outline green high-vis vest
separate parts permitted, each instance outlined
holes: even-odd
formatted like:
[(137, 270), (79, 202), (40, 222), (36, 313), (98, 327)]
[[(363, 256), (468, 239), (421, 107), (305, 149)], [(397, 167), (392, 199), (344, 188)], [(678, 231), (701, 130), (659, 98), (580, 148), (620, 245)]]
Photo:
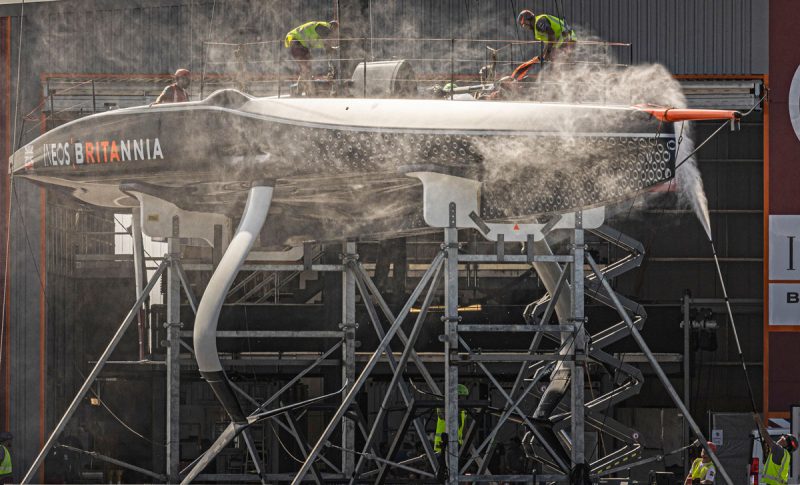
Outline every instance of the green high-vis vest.
[(782, 457), (779, 464), (774, 463), (772, 453), (769, 454), (765, 463), (764, 468), (763, 475), (760, 482), (766, 485), (786, 485), (788, 482), (788, 478), (790, 458), (790, 453), (784, 449)]
[(292, 41), (297, 41), (308, 49), (320, 49), (324, 48), (324, 42), (316, 31), (317, 27), (320, 26), (330, 29), (332, 25), (328, 22), (318, 21), (312, 21), (303, 24), (288, 32), (285, 39), (285, 47), (289, 47)]
[(693, 480), (696, 479), (702, 480), (706, 479), (708, 470), (711, 469), (715, 470), (714, 462), (703, 462), (702, 458), (696, 458), (693, 463), (690, 471), (690, 475)]
[[(560, 47), (565, 42), (575, 40), (575, 36), (573, 31), (569, 29), (563, 19), (551, 15), (543, 14), (535, 17), (534, 27), (543, 18), (548, 21), (554, 33), (556, 41), (555, 46)], [(547, 33), (534, 28), (534, 35), (536, 40), (543, 41), (549, 41)]]
[(2, 448), (4, 453), (4, 457), (0, 465), (0, 478), (3, 478), (12, 474), (12, 465), (10, 452), (6, 446), (2, 445)]
[[(434, 451), (439, 454), (442, 450), (442, 436), (446, 431), (446, 421), (441, 415), (440, 411), (437, 407), (437, 422), (434, 440)], [(463, 410), (459, 412), (460, 422), (458, 432), (458, 439), (459, 445), (463, 444), (463, 432), (465, 425), (467, 412)]]

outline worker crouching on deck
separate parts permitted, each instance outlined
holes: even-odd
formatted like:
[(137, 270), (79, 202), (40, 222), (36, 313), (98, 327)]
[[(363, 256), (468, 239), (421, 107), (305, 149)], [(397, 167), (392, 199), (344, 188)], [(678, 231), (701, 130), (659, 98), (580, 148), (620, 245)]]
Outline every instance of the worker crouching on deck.
[(541, 57), (543, 61), (548, 61), (553, 60), (553, 56), (555, 51), (574, 44), (576, 40), (576, 36), (563, 19), (548, 14), (535, 15), (531, 10), (522, 10), (516, 20), (523, 28), (534, 32), (535, 39), (546, 43)]
[(336, 46), (335, 38), (339, 28), (338, 21), (333, 21), (313, 21), (305, 23), (293, 29), (286, 34), (284, 45), (299, 68), (298, 89), (300, 93), (307, 92), (303, 85), (311, 79), (312, 68), (311, 64), (312, 58), (311, 49), (324, 49), (329, 56)]
[(796, 437), (790, 434), (784, 434), (777, 441), (773, 441), (757, 414), (754, 413), (753, 416), (758, 428), (764, 448), (762, 456), (766, 456), (763, 466), (760, 482), (766, 485), (786, 485), (788, 482), (788, 476), (791, 464), (791, 455), (798, 447), (798, 441)]
[(189, 101), (188, 89), (190, 85), (190, 80), (191, 74), (189, 70), (182, 68), (176, 71), (174, 75), (175, 82), (166, 87), (154, 103), (155, 104), (174, 103), (185, 102)]
[[(715, 466), (708, 455), (706, 454), (705, 449), (702, 449), (700, 457), (693, 461), (689, 474), (684, 481), (684, 485), (710, 485), (714, 483), (716, 472)], [(717, 448), (715, 444), (711, 442), (707, 442), (708, 447), (716, 454)], [(694, 442), (698, 444), (700, 442)]]

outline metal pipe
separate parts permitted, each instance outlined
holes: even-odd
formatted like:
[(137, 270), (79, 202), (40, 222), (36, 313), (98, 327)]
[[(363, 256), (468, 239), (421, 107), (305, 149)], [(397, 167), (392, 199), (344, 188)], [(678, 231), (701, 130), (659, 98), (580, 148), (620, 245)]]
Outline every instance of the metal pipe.
[(167, 267), (167, 261), (162, 261), (158, 268), (108, 344), (67, 409), (37, 456), (20, 483), (25, 484), (31, 483), (33, 476), (39, 468), (47, 455), (64, 429), (100, 372), (113, 351), (121, 340), (125, 332), (136, 317), (141, 306), (145, 299)]
[(196, 296), (189, 283), (188, 278), (180, 261), (174, 261), (176, 271), (178, 275), (185, 294), (186, 295), (191, 308), (194, 314), (196, 315), (198, 307), (198, 301)]
[(394, 322), (389, 328), (381, 341), (343, 401), (332, 417), (330, 421), (302, 466), (292, 481), (292, 485), (299, 485), (304, 479), (314, 461), (323, 448), (341, 419), (347, 411), (379, 360), (380, 356), (385, 350), (410, 311), (412, 305), (419, 297), (423, 289), (430, 281), (436, 268), (441, 265), (444, 258), (444, 253), (440, 252), (413, 292)]
[[(253, 330), (249, 331), (241, 330), (219, 330), (215, 333), (217, 338), (333, 338), (340, 339), (344, 337), (344, 332), (340, 331), (321, 331), (309, 330), (305, 331), (301, 330), (296, 331), (290, 330), (278, 330), (268, 331)], [(192, 336), (192, 331), (183, 331), (180, 336)]]
[(584, 286), (584, 231), (582, 227), (582, 211), (577, 211), (575, 215), (575, 228), (572, 235), (572, 252), (575, 259), (571, 265), (572, 272), (571, 301), (572, 306), (571, 317), (572, 322), (575, 326), (571, 348), (572, 359), (569, 364), (571, 372), (571, 434), (572, 446), (571, 455), (573, 469), (581, 481), (584, 477), (580, 477), (581, 473), (589, 474), (585, 463), (584, 406), (584, 365), (586, 357), (585, 341)]
[(62, 448), (77, 453), (85, 454), (93, 458), (123, 467), (153, 478), (160, 481), (166, 481), (166, 476), (128, 463), (93, 451), (90, 451), (62, 444), (58, 444), (57, 447)]
[(181, 326), (180, 317), (180, 282), (175, 264), (180, 258), (179, 221), (177, 216), (173, 218), (173, 237), (168, 239), (168, 260), (170, 265), (167, 271), (166, 320), (165, 324), (167, 337), (166, 374), (165, 386), (166, 397), (166, 471), (169, 481), (173, 483), (179, 480), (180, 438), (180, 355), (181, 347), (180, 330)]
[[(141, 210), (138, 208), (134, 208), (131, 215), (132, 221), (131, 234), (133, 241), (133, 257), (136, 297), (139, 298), (141, 289), (145, 286), (146, 273), (141, 222)], [(144, 341), (145, 333), (145, 326), (147, 315), (148, 299), (139, 310), (137, 319), (138, 327), (139, 349), (139, 360), (145, 360), (145, 345)]]
[[(449, 485), (454, 485), (458, 483), (459, 440), (458, 431), (460, 427), (460, 414), (458, 406), (458, 350), (459, 346), (457, 325), (460, 319), (458, 312), (458, 230), (452, 222), (450, 227), (444, 229), (444, 243), (443, 247), (446, 255), (444, 278), (444, 292), (445, 314), (442, 320), (444, 327), (444, 369), (445, 373), (444, 406), (446, 441), (446, 458), (447, 478), (445, 482)], [(455, 213), (455, 204), (451, 203), (451, 214)]]
[[(341, 278), (342, 286), (342, 319), (340, 327), (344, 335), (344, 342), (342, 348), (342, 383), (353, 383), (355, 379), (356, 367), (355, 359), (356, 337), (356, 276), (349, 265), (344, 264)], [(349, 450), (355, 448), (355, 421), (345, 415), (342, 422), (342, 447)], [(352, 475), (355, 467), (355, 455), (342, 451), (341, 457), (342, 471), (345, 476)], [(343, 261), (350, 261), (358, 259), (355, 241), (347, 241), (343, 243), (344, 248)]]
[[(458, 258), (459, 262), (510, 263), (527, 263), (532, 262), (554, 263), (558, 262), (565, 263), (573, 262), (573, 257), (570, 255), (558, 255), (548, 254), (542, 255), (536, 254), (530, 259), (527, 255), (504, 255), (502, 259), (495, 255), (464, 254), (460, 254)], [(535, 248), (539, 246), (535, 243)]]
[[(689, 410), (690, 408), (690, 396), (691, 392), (690, 383), (690, 336), (691, 330), (690, 307), (690, 292), (687, 290), (684, 295), (682, 304), (683, 308), (683, 336), (684, 340), (683, 345), (683, 385), (684, 403)], [(689, 454), (683, 451), (682, 456), (684, 471), (684, 475), (688, 474), (689, 468)], [(684, 442), (688, 440), (688, 427), (686, 423), (686, 418), (684, 417), (683, 435)]]
[(660, 365), (629, 316), (621, 304), (616, 294), (600, 271), (591, 255), (588, 252), (585, 256), (591, 267), (612, 300), (616, 309), (627, 325), (632, 336), (643, 352), (670, 397), (682, 413), (707, 454), (711, 459), (719, 473), (728, 485), (733, 485), (733, 482), (716, 455), (707, 444), (707, 440), (697, 424), (691, 416), (688, 409), (680, 398)]

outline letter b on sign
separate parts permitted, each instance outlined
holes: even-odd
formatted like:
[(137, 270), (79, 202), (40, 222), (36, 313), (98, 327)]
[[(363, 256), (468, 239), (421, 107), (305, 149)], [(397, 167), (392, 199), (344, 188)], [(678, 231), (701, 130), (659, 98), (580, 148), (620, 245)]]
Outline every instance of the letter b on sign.
[(792, 325), (800, 325), (800, 283), (769, 283), (769, 326)]

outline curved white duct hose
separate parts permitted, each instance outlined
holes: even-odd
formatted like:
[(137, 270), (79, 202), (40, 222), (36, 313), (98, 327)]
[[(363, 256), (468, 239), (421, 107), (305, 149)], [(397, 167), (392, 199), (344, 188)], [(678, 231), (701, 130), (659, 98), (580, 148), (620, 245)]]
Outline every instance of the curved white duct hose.
[(220, 313), (226, 295), (263, 226), (267, 216), (272, 199), (273, 187), (264, 185), (263, 182), (254, 182), (250, 189), (242, 219), (231, 242), (223, 256), (216, 270), (212, 275), (198, 306), (194, 325), (193, 338), (195, 355), (201, 375), (208, 381), (216, 395), (234, 422), (241, 422), (246, 419), (225, 375), (218, 356), (216, 332)]

